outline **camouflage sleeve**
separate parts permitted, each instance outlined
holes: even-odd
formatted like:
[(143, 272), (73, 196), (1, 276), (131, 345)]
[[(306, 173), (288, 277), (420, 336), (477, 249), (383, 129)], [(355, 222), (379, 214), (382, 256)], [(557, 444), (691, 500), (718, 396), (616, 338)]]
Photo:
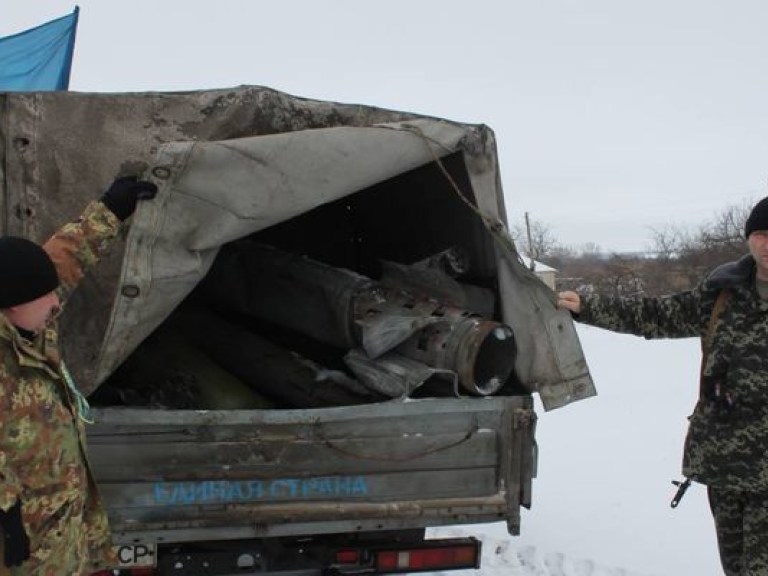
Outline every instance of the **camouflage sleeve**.
[(96, 264), (118, 232), (120, 225), (118, 218), (100, 201), (94, 201), (89, 204), (76, 222), (68, 223), (58, 230), (43, 246), (55, 264), (61, 283), (59, 290), (59, 296), (63, 304), (77, 286), (87, 270)]
[(15, 379), (8, 377), (6, 368), (0, 363), (0, 414), (4, 415), (0, 419), (0, 510), (8, 510), (16, 501), (22, 490), (21, 483), (12, 466), (13, 456), (15, 449), (11, 441), (8, 429), (9, 424), (7, 415), (12, 414), (12, 397), (16, 390)]
[(698, 289), (673, 295), (660, 297), (617, 297), (590, 295), (582, 297), (582, 312), (575, 318), (580, 322), (617, 332), (638, 335), (649, 339), (660, 338), (679, 338), (699, 336), (701, 327), (700, 294)]

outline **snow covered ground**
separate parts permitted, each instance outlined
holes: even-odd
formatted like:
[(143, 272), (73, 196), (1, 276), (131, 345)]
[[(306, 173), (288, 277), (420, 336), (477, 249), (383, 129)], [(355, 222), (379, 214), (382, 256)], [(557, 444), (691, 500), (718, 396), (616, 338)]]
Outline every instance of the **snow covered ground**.
[[(482, 567), (480, 571), (468, 570), (432, 573), (433, 575), (458, 576), (622, 576), (654, 576), (645, 573), (631, 572), (625, 569), (602, 565), (591, 559), (569, 557), (562, 553), (540, 551), (534, 546), (521, 545), (509, 537), (495, 537), (488, 533), (479, 535), (483, 541)], [(472, 529), (460, 529), (439, 529), (432, 532), (435, 536), (452, 537), (468, 535)]]
[(636, 337), (614, 334), (592, 327), (577, 327), (598, 392), (598, 396), (546, 414), (540, 407), (537, 434), (539, 447), (538, 476), (534, 484), (532, 510), (523, 512), (521, 537), (509, 537), (503, 524), (436, 529), (432, 532), (445, 535), (463, 534), (479, 536), (484, 542), (483, 569), (465, 574), (512, 576), (721, 576), (714, 531), (704, 488), (694, 484), (676, 511), (668, 506), (675, 490), (670, 480), (680, 478), (680, 464), (687, 419), (698, 393), (699, 344), (697, 339), (649, 341)]

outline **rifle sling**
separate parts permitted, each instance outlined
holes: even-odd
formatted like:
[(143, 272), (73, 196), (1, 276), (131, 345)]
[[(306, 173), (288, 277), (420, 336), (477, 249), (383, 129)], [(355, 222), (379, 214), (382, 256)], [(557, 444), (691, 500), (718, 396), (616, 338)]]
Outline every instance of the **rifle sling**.
[(705, 391), (704, 372), (707, 358), (711, 350), (712, 342), (717, 322), (722, 314), (731, 291), (724, 287), (718, 294), (711, 313), (707, 327), (707, 331), (701, 339), (702, 353), (700, 372), (700, 398), (705, 398)]

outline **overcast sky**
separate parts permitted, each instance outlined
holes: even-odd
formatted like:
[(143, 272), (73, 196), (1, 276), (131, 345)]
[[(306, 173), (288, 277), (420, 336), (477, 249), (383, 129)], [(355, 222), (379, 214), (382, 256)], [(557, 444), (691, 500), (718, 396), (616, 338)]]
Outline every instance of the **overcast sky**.
[[(491, 126), (497, 136), (510, 225), (522, 225), (525, 212), (549, 226), (560, 243), (577, 247), (592, 241), (606, 250), (640, 250), (651, 245), (651, 228), (701, 224), (728, 206), (768, 195), (768, 73), (768, 4), (762, 0), (475, 0), (393, 0), (378, 3), (355, 0), (221, 0), (205, 3), (176, 0), (80, 0), (80, 22), (70, 89), (81, 91), (182, 90), (257, 84), (312, 98), (377, 105)], [(0, 35), (9, 35), (73, 11), (74, 2), (5, 0)]]

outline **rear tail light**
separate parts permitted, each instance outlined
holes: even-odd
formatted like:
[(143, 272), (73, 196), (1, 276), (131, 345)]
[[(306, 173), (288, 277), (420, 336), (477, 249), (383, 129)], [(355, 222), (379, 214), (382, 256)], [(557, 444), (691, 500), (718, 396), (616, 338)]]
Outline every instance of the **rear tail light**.
[(359, 552), (356, 550), (349, 549), (351, 550), (340, 550), (336, 552), (336, 564), (359, 564)]
[(376, 555), (376, 568), (381, 571), (429, 570), (455, 568), (478, 568), (478, 550), (475, 546), (465, 545), (454, 547), (441, 547), (410, 550), (400, 550), (378, 551)]

